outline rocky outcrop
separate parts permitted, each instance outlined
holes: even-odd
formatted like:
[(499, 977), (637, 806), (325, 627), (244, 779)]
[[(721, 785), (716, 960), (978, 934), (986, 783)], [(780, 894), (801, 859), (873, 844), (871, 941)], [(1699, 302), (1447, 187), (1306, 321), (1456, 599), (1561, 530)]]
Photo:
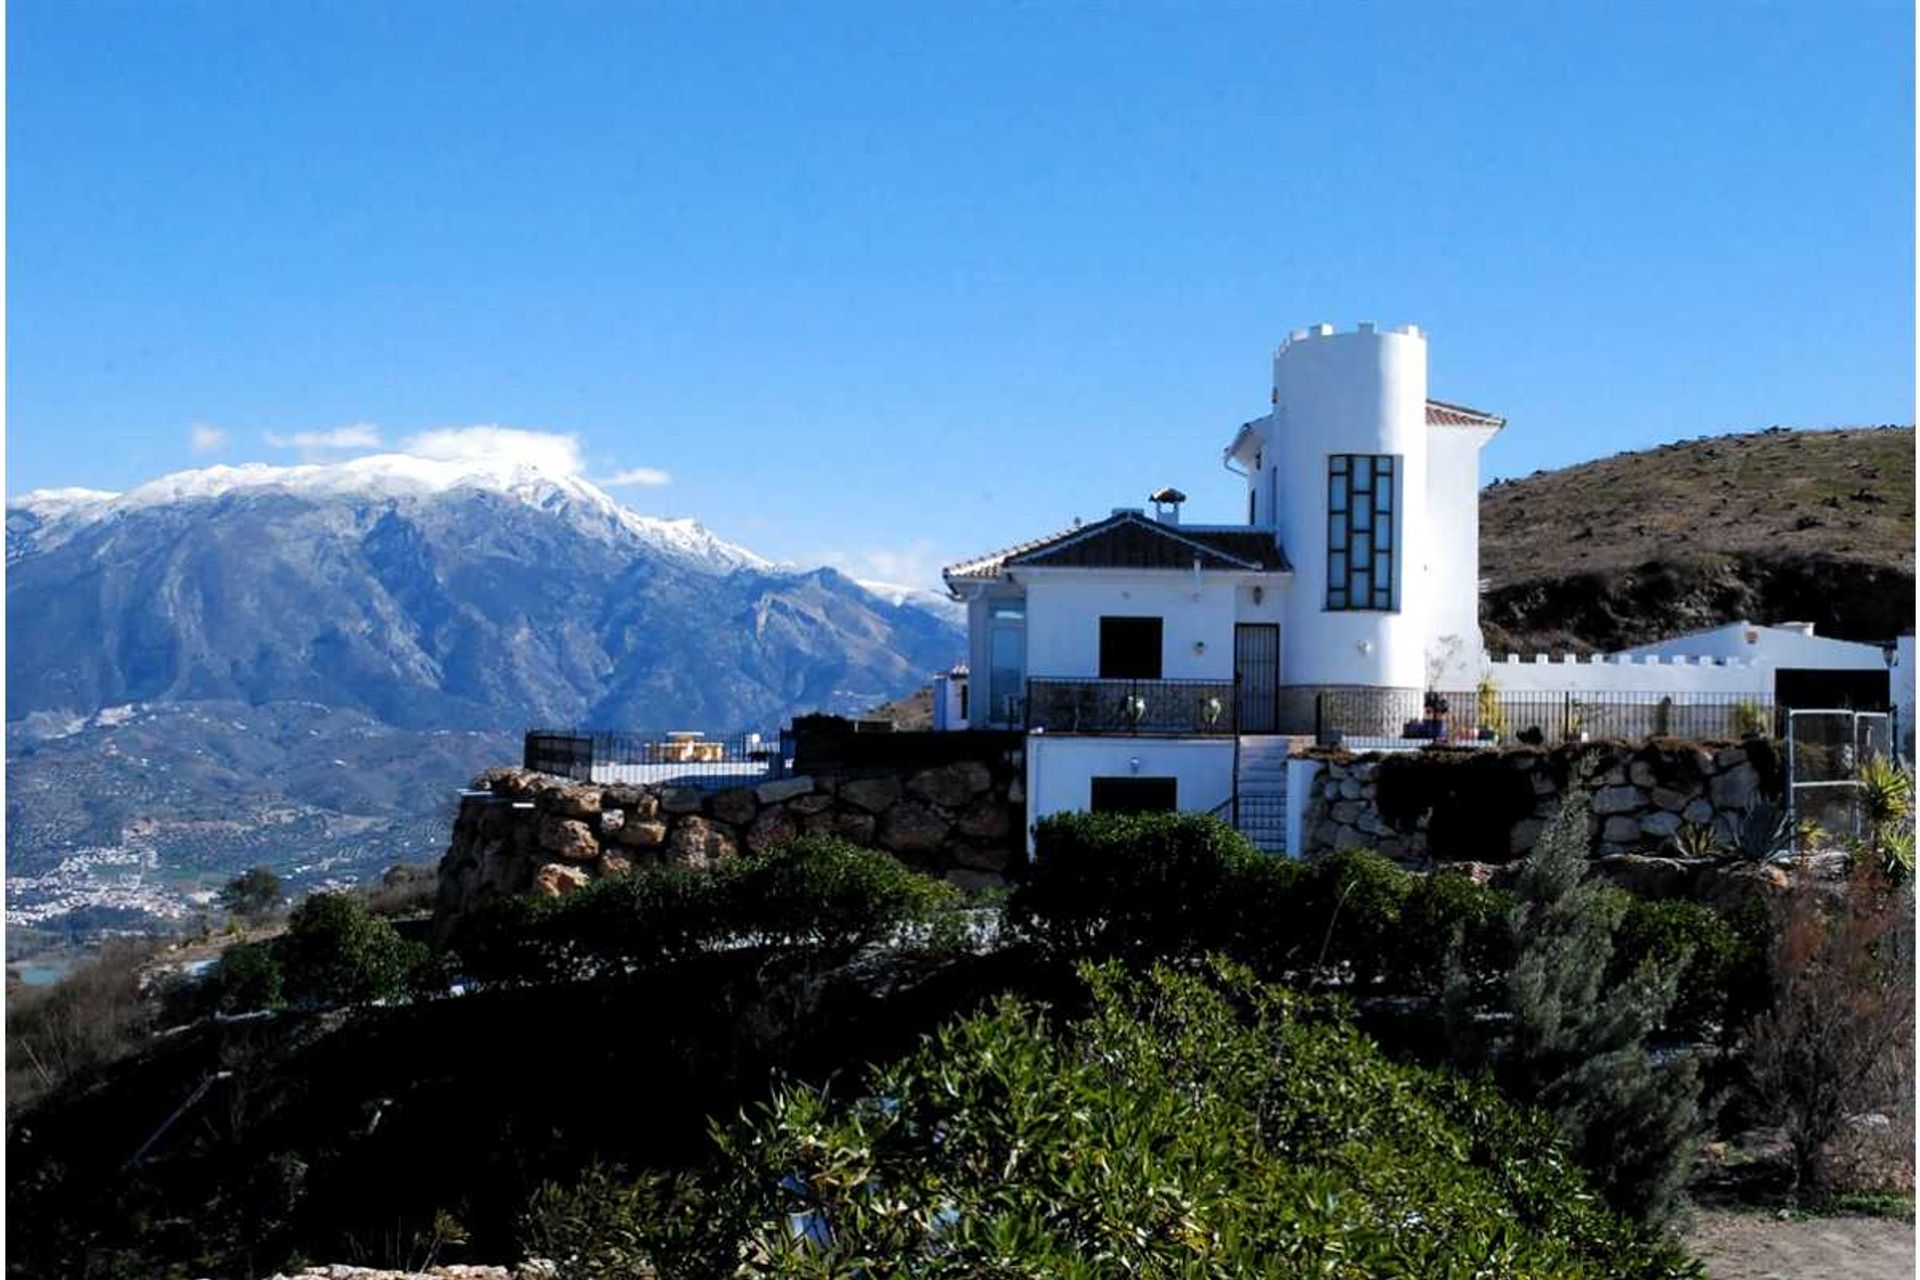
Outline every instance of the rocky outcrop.
[(639, 865), (709, 867), (748, 852), (760, 853), (803, 834), (832, 835), (892, 853), (911, 866), (974, 888), (1001, 885), (1023, 852), (1024, 816), (1019, 787), (1024, 752), (1016, 747), (988, 751), (986, 758), (931, 765), (823, 771), (715, 791), (683, 786), (608, 785), (578, 782), (518, 768), (493, 769), (476, 779), (455, 820), (452, 843), (440, 864), (435, 928), (443, 934), (459, 916), (494, 898), (529, 894), (556, 898)]

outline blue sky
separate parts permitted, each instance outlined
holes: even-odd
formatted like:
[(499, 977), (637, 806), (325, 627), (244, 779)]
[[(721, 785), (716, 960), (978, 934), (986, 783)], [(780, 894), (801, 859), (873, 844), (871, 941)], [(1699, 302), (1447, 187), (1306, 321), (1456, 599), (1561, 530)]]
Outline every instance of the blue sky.
[(343, 427), (388, 443), (437, 428), (491, 423), (576, 436), (590, 476), (660, 481), (617, 491), (640, 511), (691, 515), (767, 554), (925, 582), (936, 565), (1180, 485), (1195, 499), (1188, 518), (1234, 520), (1244, 498), (1217, 458), (1236, 424), (1265, 410), (1271, 348), (1292, 326), (1418, 323), (1431, 334), (1432, 393), (1508, 414), (1512, 426), (1485, 454), (1488, 475), (1511, 475), (1680, 437), (1765, 426), (1911, 421), (1913, 397), (1913, 19), (1910, 5), (813, 5), (123, 3), (17, 0), (8, 6), (8, 492), (69, 484), (113, 488), (209, 461), (292, 461)]

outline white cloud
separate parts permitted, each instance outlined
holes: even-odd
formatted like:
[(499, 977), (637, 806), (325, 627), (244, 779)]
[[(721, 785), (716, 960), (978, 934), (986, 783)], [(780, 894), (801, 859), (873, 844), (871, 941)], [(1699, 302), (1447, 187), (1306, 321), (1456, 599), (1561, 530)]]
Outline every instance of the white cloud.
[(194, 423), (190, 429), (189, 443), (191, 451), (196, 454), (205, 454), (215, 452), (223, 448), (227, 442), (227, 432), (208, 423)]
[(898, 547), (880, 547), (851, 552), (840, 550), (825, 552), (819, 560), (860, 581), (874, 581), (918, 588), (934, 588), (940, 585), (940, 570), (946, 562), (938, 555), (932, 542), (923, 538)]
[(307, 431), (284, 434), (269, 432), (264, 433), (265, 442), (276, 448), (294, 448), (306, 453), (376, 449), (382, 444), (376, 427), (361, 422), (324, 431)]
[(488, 425), (430, 430), (405, 439), (399, 444), (400, 451), (417, 457), (448, 461), (492, 460), (528, 464), (553, 476), (577, 476), (584, 471), (584, 461), (577, 436)]
[(600, 482), (603, 487), (615, 488), (626, 487), (655, 487), (664, 486), (672, 482), (669, 473), (660, 469), (648, 467), (636, 467), (622, 470)]

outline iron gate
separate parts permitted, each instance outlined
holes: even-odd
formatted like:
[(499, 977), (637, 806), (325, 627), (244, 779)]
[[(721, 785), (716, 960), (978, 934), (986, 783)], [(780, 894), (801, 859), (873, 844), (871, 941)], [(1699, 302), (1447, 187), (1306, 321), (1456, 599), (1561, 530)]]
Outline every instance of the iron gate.
[(1279, 628), (1277, 624), (1236, 624), (1234, 666), (1236, 686), (1238, 732), (1245, 734), (1271, 734), (1278, 731), (1279, 645)]
[(1787, 712), (1787, 792), (1789, 817), (1796, 831), (1806, 822), (1830, 836), (1849, 837), (1863, 835), (1860, 770), (1867, 761), (1892, 755), (1892, 724), (1886, 712), (1858, 712), (1847, 709), (1792, 709)]

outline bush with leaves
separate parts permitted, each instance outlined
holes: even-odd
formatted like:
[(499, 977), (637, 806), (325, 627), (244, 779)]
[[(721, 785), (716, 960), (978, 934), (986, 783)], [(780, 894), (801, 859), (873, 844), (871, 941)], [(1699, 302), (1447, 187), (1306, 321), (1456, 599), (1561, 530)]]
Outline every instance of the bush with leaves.
[(905, 1276), (1306, 1275), (1355, 1278), (1394, 1275), (1698, 1276), (1678, 1250), (1598, 1205), (1547, 1118), (1509, 1105), (1484, 1083), (1390, 1062), (1329, 1005), (1256, 983), (1244, 971), (1222, 966), (1207, 974), (1156, 968), (1142, 979), (1090, 968), (1091, 1014), (1066, 1027), (1014, 998), (946, 1027), (846, 1099), (809, 1087), (783, 1088), (759, 1114), (721, 1133), (717, 1163), (695, 1186), (648, 1179), (628, 1189), (598, 1173), (572, 1192), (550, 1187), (532, 1205), (525, 1239), (569, 1275)]
[(423, 944), (403, 940), (387, 922), (371, 915), (361, 901), (343, 893), (310, 894), (291, 914), (287, 932), (275, 941), (286, 1001), (296, 1005), (358, 1004), (400, 998), (432, 986), (433, 956)]
[(1517, 879), (1508, 923), (1514, 962), (1502, 981), (1478, 988), (1458, 972), (1449, 983), (1448, 1020), (1458, 1053), (1488, 1062), (1510, 1096), (1549, 1108), (1614, 1207), (1641, 1219), (1664, 1222), (1678, 1207), (1702, 1125), (1698, 1069), (1690, 1054), (1655, 1065), (1648, 1038), (1666, 1027), (1677, 998), (1677, 980), (1693, 952), (1666, 959), (1651, 956), (1623, 976), (1614, 968), (1615, 937), (1631, 900), (1589, 874), (1586, 795), (1571, 788)]
[(284, 903), (284, 889), (278, 876), (268, 867), (256, 866), (230, 880), (219, 890), (216, 899), (221, 907), (236, 917), (251, 920), (261, 919), (278, 910)]
[(237, 944), (228, 948), (201, 982), (199, 990), (190, 992), (195, 1003), (206, 1009), (231, 1014), (276, 1008), (283, 1003), (285, 977), (275, 944), (269, 942)]
[[(1649, 900), (1621, 893), (1620, 924), (1615, 934), (1610, 979), (1624, 983), (1648, 966), (1680, 972), (1676, 1000), (1665, 1021), (1668, 1027), (1696, 1037), (1737, 1025), (1751, 1010), (1751, 1000), (1765, 986), (1764, 953), (1749, 918), (1739, 922), (1708, 906), (1684, 900)], [(1749, 899), (1764, 915), (1764, 905)]]
[(1188, 813), (1064, 813), (1042, 818), (1035, 835), (1034, 862), (1027, 879), (1017, 887), (1007, 906), (1010, 927), (1055, 955), (1109, 957), (1138, 961), (1212, 951), (1230, 942), (1237, 918), (1235, 891), (1242, 875), (1265, 857), (1237, 831), (1210, 816)]
[(961, 896), (953, 886), (911, 870), (889, 855), (836, 838), (807, 836), (767, 851), (700, 869), (646, 866), (595, 882), (561, 899), (499, 899), (463, 923), (453, 943), (464, 975), (484, 983), (535, 983), (622, 976), (658, 968), (721, 946), (744, 944), (805, 953), (835, 963), (884, 940), (920, 946), (955, 944)]

